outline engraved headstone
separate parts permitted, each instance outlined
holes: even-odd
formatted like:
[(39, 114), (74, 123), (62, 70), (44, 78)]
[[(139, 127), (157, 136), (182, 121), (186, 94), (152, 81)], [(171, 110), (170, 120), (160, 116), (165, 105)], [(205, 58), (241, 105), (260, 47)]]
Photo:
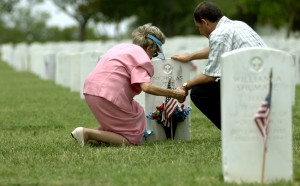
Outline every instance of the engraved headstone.
[[(151, 82), (160, 86), (167, 88), (168, 87), (168, 83), (170, 80), (170, 85), (172, 89), (180, 86), (185, 82), (190, 79), (190, 68), (188, 64), (184, 64), (170, 59), (164, 60), (153, 60), (154, 71), (154, 75), (151, 80)], [(171, 134), (174, 130), (174, 136), (170, 139), (190, 140), (191, 138), (190, 117), (190, 113), (184, 121), (177, 123), (177, 126), (170, 126)], [(167, 140), (167, 136), (163, 124), (160, 124), (155, 120), (147, 118), (147, 129), (153, 131), (153, 134), (148, 137), (147, 141), (163, 140)], [(146, 94), (146, 104), (145, 113), (146, 115), (156, 110), (156, 106), (160, 106), (165, 101), (166, 97), (161, 96), (157, 96)], [(184, 103), (186, 107), (190, 106), (190, 99), (188, 95)]]
[[(292, 106), (291, 97), (293, 88), (292, 78), (294, 78), (293, 73), (293, 58), (289, 53), (277, 50), (266, 48), (245, 48), (222, 54), (222, 61), (221, 98), (222, 125), (222, 158), (224, 180), (227, 182), (235, 182), (239, 183), (252, 182), (259, 182), (268, 183), (280, 180), (292, 180), (293, 176), (292, 145)], [(256, 115), (266, 119), (262, 122), (264, 125), (259, 124), (255, 121)], [(270, 103), (270, 113), (264, 112), (268, 110), (263, 103)], [(265, 126), (264, 130), (260, 131), (259, 126)], [(266, 137), (264, 142), (263, 136)]]

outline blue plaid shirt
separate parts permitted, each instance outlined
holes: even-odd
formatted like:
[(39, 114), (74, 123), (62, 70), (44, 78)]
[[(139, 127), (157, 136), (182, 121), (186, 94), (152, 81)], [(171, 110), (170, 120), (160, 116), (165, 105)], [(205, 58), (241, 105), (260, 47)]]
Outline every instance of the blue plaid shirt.
[(222, 54), (236, 49), (248, 47), (267, 47), (263, 40), (261, 38), (253, 29), (243, 22), (239, 21), (235, 21), (231, 20), (224, 16), (219, 20), (215, 30), (209, 35), (209, 46), (210, 50), (208, 58), (208, 62), (205, 69), (203, 73), (206, 75), (216, 77), (221, 77), (221, 66), (220, 62)]

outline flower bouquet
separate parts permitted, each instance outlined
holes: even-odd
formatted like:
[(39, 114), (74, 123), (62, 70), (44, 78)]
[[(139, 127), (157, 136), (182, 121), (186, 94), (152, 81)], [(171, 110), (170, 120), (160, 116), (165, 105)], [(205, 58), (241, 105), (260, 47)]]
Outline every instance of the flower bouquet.
[[(179, 122), (183, 122), (190, 113), (191, 111), (191, 107), (187, 107), (183, 104), (180, 104), (176, 102), (175, 108), (174, 109), (170, 117), (171, 118), (164, 118), (164, 111), (166, 111), (167, 110), (166, 105), (166, 103), (162, 103), (161, 105), (157, 106), (155, 111), (148, 114), (146, 116), (147, 119), (156, 120), (157, 123), (162, 125), (165, 131), (167, 139), (172, 138), (174, 137), (177, 125)], [(170, 125), (166, 124), (168, 123), (172, 123)]]

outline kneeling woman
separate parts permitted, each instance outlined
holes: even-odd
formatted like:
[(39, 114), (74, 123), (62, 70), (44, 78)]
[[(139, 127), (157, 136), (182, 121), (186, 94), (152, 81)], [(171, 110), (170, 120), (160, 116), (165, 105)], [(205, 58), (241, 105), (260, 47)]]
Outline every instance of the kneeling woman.
[(174, 90), (167, 89), (151, 83), (150, 80), (154, 73), (154, 69), (151, 61), (152, 57), (156, 57), (158, 53), (162, 53), (162, 45), (165, 40), (165, 36), (159, 29), (151, 24), (146, 24), (133, 31), (132, 36), (133, 44), (119, 44), (108, 50), (102, 57), (92, 72), (88, 76), (85, 81), (84, 90), (85, 99), (90, 109), (100, 125), (97, 129), (78, 127), (70, 134), (83, 146), (90, 140), (112, 144), (140, 145), (142, 139), (143, 133), (146, 127), (146, 119), (143, 107), (132, 98), (143, 91), (146, 93), (159, 96), (167, 96), (175, 98), (180, 102), (183, 102), (187, 94), (183, 88), (178, 88)]

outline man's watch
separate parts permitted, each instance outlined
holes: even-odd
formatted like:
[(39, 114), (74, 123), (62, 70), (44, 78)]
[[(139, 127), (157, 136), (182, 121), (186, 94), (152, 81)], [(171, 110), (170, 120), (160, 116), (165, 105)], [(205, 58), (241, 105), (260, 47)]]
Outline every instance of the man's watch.
[(189, 90), (188, 86), (188, 82), (184, 82), (186, 83), (183, 83), (182, 87), (187, 90)]

